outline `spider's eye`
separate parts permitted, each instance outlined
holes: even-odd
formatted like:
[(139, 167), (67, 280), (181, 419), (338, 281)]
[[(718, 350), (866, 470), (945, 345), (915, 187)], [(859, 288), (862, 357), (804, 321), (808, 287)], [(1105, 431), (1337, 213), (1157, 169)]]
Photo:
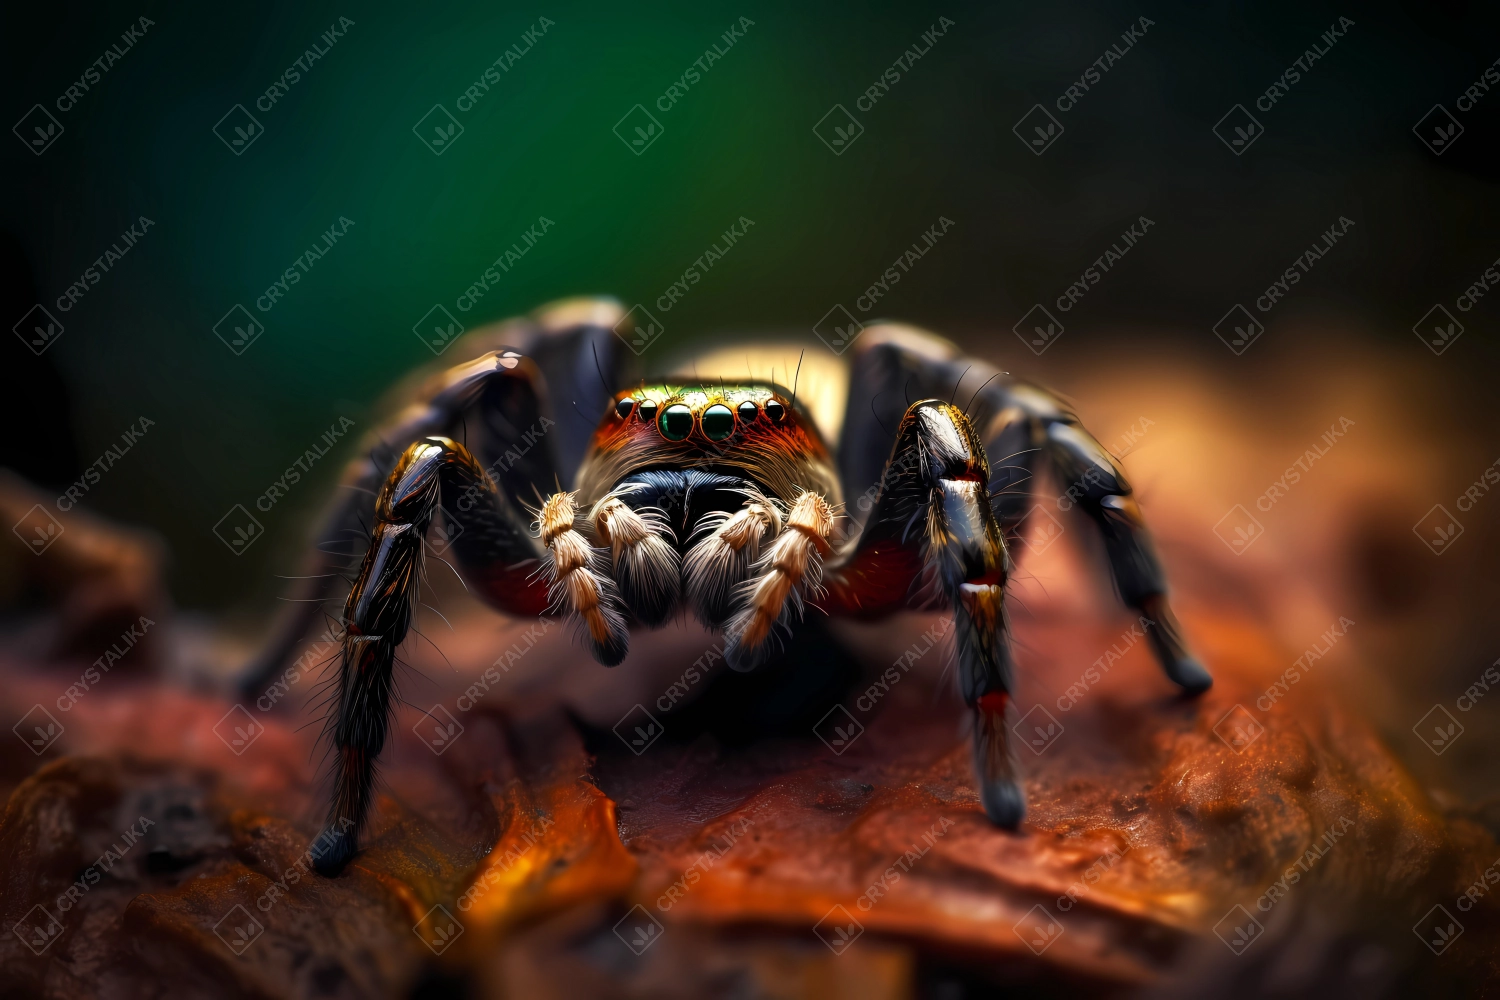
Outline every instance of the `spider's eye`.
[(623, 420), (629, 417), (635, 406), (635, 400), (627, 397), (618, 401), (616, 405), (616, 412), (619, 418)]
[(764, 407), (767, 417), (774, 423), (778, 423), (782, 422), (785, 416), (786, 412), (784, 405), (776, 400), (772, 399), (765, 403)]
[(656, 401), (649, 399), (641, 401), (638, 405), (637, 412), (642, 421), (647, 422), (654, 420), (658, 407)]
[(734, 416), (728, 407), (722, 404), (715, 404), (703, 412), (701, 419), (702, 430), (705, 436), (716, 441), (725, 439), (732, 434), (734, 427)]
[(691, 432), (693, 425), (693, 414), (691, 409), (683, 404), (675, 404), (666, 408), (662, 413), (658, 423), (661, 434), (669, 440), (678, 441), (685, 439)]
[(758, 417), (759, 413), (759, 409), (756, 403), (752, 401), (745, 401), (738, 406), (737, 410), (740, 421), (747, 424), (753, 423)]

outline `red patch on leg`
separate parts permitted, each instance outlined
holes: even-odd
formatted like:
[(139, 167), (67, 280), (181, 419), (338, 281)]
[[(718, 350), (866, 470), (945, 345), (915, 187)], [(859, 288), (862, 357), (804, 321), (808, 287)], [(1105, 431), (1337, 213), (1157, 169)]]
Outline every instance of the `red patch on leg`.
[(976, 706), (986, 713), (993, 715), (1003, 715), (1009, 700), (1008, 694), (1003, 691), (991, 691), (979, 697), (976, 702)]

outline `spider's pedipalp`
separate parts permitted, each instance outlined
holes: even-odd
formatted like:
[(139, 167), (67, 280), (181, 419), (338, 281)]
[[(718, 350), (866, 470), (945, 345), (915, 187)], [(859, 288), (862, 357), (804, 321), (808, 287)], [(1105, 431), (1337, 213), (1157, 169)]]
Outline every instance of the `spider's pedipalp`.
[(784, 528), (751, 566), (749, 578), (740, 587), (735, 599), (738, 608), (726, 626), (725, 659), (734, 670), (752, 670), (770, 655), (775, 629), (786, 626), (793, 614), (801, 615), (805, 596), (821, 595), (824, 559), (832, 552), (829, 539), (833, 532), (835, 515), (827, 500), (815, 492), (803, 491), (793, 503)]
[(632, 508), (623, 498), (644, 488), (638, 484), (625, 484), (605, 496), (591, 510), (590, 519), (599, 540), (609, 546), (612, 557), (614, 581), (624, 604), (642, 624), (652, 628), (663, 624), (676, 608), (681, 593), (680, 556), (671, 542), (675, 539), (664, 512), (654, 507)]
[(547, 584), (552, 613), (574, 615), (583, 624), (582, 633), (596, 659), (604, 665), (613, 666), (622, 661), (628, 650), (628, 627), (619, 605), (619, 594), (605, 567), (604, 551), (594, 548), (574, 527), (575, 493), (559, 491), (546, 499), (538, 517), (537, 528), (547, 552), (540, 571)]
[(697, 619), (708, 628), (722, 629), (734, 611), (734, 597), (750, 574), (752, 564), (760, 558), (762, 544), (767, 535), (774, 539), (781, 533), (783, 516), (776, 503), (757, 489), (751, 487), (742, 491), (746, 497), (746, 505), (736, 512), (713, 510), (703, 515), (697, 522), (683, 566), (684, 589)]

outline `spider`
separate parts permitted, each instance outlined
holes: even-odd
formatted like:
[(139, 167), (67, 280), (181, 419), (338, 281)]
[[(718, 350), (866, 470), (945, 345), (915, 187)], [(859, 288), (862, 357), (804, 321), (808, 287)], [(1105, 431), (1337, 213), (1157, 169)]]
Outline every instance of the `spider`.
[[(1054, 394), (960, 354), (949, 341), (911, 327), (882, 323), (865, 328), (847, 358), (842, 412), (824, 395), (812, 403), (775, 381), (706, 382), (700, 375), (628, 384), (618, 303), (586, 298), (546, 306), (528, 318), (473, 332), (453, 346), (449, 364), (349, 467), (301, 589), (245, 679), (247, 691), (263, 689), (304, 637), (337, 578), (337, 541), (354, 531), (369, 542), (343, 608), (340, 660), (328, 726), (335, 757), (328, 846), (315, 863), (324, 875), (337, 874), (357, 851), (393, 709), (395, 657), (411, 625), (425, 537), (436, 522), (466, 586), (503, 613), (571, 619), (584, 646), (605, 666), (625, 658), (632, 627), (658, 628), (684, 610), (724, 637), (724, 658), (734, 670), (751, 671), (770, 658), (808, 603), (830, 616), (876, 619), (907, 609), (943, 609), (952, 615), (957, 678), (972, 719), (974, 765), (981, 804), (994, 825), (1015, 830), (1026, 805), (1009, 733), (1012, 671), (1003, 598), (1014, 551), (1027, 526), (1034, 474), (1049, 470), (1101, 532), (1114, 582), (1122, 601), (1154, 623), (1148, 638), (1167, 677), (1187, 693), (1205, 691), (1213, 680), (1185, 647), (1167, 599), (1163, 572), (1122, 468)], [(977, 385), (965, 408), (954, 403), (959, 382)]]

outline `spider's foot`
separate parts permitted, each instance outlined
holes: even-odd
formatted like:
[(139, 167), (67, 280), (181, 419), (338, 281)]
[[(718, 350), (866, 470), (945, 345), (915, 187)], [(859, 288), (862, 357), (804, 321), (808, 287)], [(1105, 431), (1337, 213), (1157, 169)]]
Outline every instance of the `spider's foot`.
[(326, 878), (332, 878), (340, 874), (357, 852), (357, 845), (354, 837), (347, 833), (341, 834), (329, 827), (310, 846), (308, 852), (313, 857), (313, 868), (320, 875)]
[(1213, 685), (1213, 678), (1199, 662), (1190, 656), (1183, 656), (1163, 663), (1163, 668), (1170, 680), (1182, 689), (1184, 695), (1195, 696), (1206, 691)]
[(980, 797), (986, 813), (991, 822), (998, 827), (1012, 831), (1016, 830), (1024, 817), (1025, 811), (1024, 793), (1019, 784), (1012, 778), (1001, 776), (991, 778), (980, 776)]

